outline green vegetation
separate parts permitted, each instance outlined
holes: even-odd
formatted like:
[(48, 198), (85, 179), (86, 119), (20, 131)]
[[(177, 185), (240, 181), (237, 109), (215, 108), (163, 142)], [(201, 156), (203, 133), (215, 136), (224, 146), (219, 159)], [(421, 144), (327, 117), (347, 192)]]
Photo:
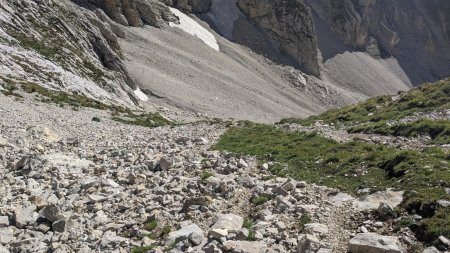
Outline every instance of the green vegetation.
[(145, 223), (144, 225), (144, 229), (150, 232), (144, 236), (154, 240), (165, 237), (167, 235), (171, 232), (171, 226), (167, 224), (161, 225), (160, 225), (156, 219), (152, 219)]
[(446, 79), (432, 84), (427, 84), (403, 94), (396, 100), (389, 96), (384, 96), (373, 98), (361, 103), (344, 107), (340, 109), (336, 109), (328, 111), (322, 114), (305, 119), (285, 119), (279, 123), (296, 123), (304, 125), (311, 125), (320, 120), (326, 123), (331, 123), (345, 125), (354, 125), (363, 123), (387, 121), (400, 119), (418, 112), (425, 112), (440, 111), (450, 109), (450, 79)]
[(158, 224), (156, 220), (153, 220), (149, 221), (149, 222), (145, 224), (145, 229), (148, 231), (153, 231), (156, 227), (157, 229)]
[(251, 198), (250, 202), (255, 205), (257, 206), (262, 205), (270, 200), (270, 197), (266, 195), (259, 195), (261, 196), (256, 196), (252, 198)]
[[(421, 151), (406, 150), (402, 151), (385, 146), (359, 142), (340, 143), (323, 137), (315, 133), (288, 132), (272, 126), (246, 123), (241, 127), (230, 128), (221, 138), (214, 148), (218, 150), (223, 150), (257, 156), (262, 162), (275, 161), (276, 166), (270, 168), (273, 173), (280, 176), (289, 176), (309, 182), (329, 186), (356, 195), (360, 189), (368, 189), (372, 192), (392, 188), (405, 191), (405, 198), (402, 208), (410, 212), (416, 212), (427, 218), (422, 221), (423, 226), (427, 231), (433, 228), (432, 224), (440, 222), (445, 224), (444, 219), (450, 219), (450, 213), (444, 213), (442, 217), (433, 214), (440, 212), (436, 208), (435, 202), (440, 199), (450, 199), (443, 189), (450, 186), (450, 154), (438, 148)], [(450, 236), (450, 229), (437, 231), (443, 235)], [(263, 203), (264, 199), (257, 199), (254, 204)]]
[(370, 123), (364, 124), (349, 128), (348, 131), (350, 133), (373, 133), (383, 135), (388, 135), (410, 137), (416, 137), (420, 135), (426, 135), (432, 138), (431, 143), (434, 144), (450, 144), (450, 120), (439, 120), (421, 119), (413, 122), (395, 124), (391, 125), (384, 121), (375, 123)]
[(203, 181), (213, 176), (214, 174), (212, 172), (205, 170), (203, 170), (202, 173), (201, 177), (202, 181)]
[[(174, 122), (168, 120), (157, 113), (134, 114), (130, 109), (118, 106), (105, 104), (96, 100), (80, 95), (65, 93), (65, 92), (49, 90), (37, 84), (25, 82), (21, 82), (21, 86), (24, 91), (28, 93), (35, 93), (41, 96), (41, 102), (54, 103), (62, 107), (67, 105), (75, 108), (84, 107), (92, 108), (102, 110), (109, 110), (117, 115), (121, 113), (125, 115), (124, 117), (119, 116), (115, 116), (111, 119), (122, 123), (147, 127), (151, 128), (168, 125), (174, 125)], [(96, 121), (98, 118), (92, 120)]]
[(247, 238), (248, 241), (255, 241), (255, 237), (254, 233), (253, 224), (252, 220), (248, 218), (246, 218), (245, 220), (244, 218), (243, 227), (247, 229), (248, 229), (249, 233), (249, 234)]
[(153, 249), (155, 247), (153, 246), (143, 246), (141, 247), (136, 247), (131, 250), (131, 253), (144, 253), (149, 251)]
[(302, 214), (302, 216), (300, 218), (298, 223), (299, 223), (300, 230), (303, 230), (306, 224), (308, 224), (312, 222), (312, 220), (310, 214), (306, 212), (307, 213)]

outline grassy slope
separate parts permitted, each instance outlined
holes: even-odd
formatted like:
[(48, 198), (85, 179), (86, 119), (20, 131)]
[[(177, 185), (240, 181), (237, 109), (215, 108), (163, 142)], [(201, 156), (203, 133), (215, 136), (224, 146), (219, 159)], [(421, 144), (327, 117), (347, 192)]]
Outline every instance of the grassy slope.
[(450, 108), (450, 79), (446, 79), (432, 84), (426, 84), (418, 88), (403, 94), (396, 100), (389, 96), (382, 96), (373, 98), (361, 103), (344, 107), (339, 109), (330, 110), (322, 114), (305, 119), (286, 119), (281, 121), (281, 123), (296, 123), (304, 125), (311, 125), (320, 120), (326, 123), (331, 123), (339, 125), (348, 126), (371, 123), (393, 121), (412, 115), (415, 113), (426, 112), (442, 111)]
[[(393, 188), (406, 191), (405, 198), (402, 208), (410, 213), (417, 212), (425, 218), (421, 221), (409, 223), (423, 241), (432, 242), (440, 235), (450, 236), (450, 213), (448, 209), (438, 208), (435, 203), (440, 199), (450, 199), (449, 195), (445, 192), (445, 188), (450, 188), (450, 154), (438, 148), (421, 151), (399, 151), (389, 147), (361, 142), (339, 143), (316, 134), (296, 133), (284, 131), (268, 125), (251, 124), (229, 129), (222, 137), (214, 148), (239, 153), (243, 153), (257, 156), (263, 161), (277, 161), (276, 165), (271, 168), (274, 173), (284, 176), (288, 175), (303, 180), (337, 188), (353, 194), (358, 194), (359, 189), (368, 188), (372, 191)], [(433, 84), (429, 84), (405, 94), (395, 101), (386, 96), (374, 98), (360, 104), (326, 112), (320, 115), (303, 120), (289, 119), (281, 122), (292, 122), (310, 126), (319, 120), (329, 123), (355, 127), (362, 124), (377, 124), (381, 126), (388, 121), (397, 120), (418, 112), (429, 112), (450, 109), (450, 81), (446, 80)], [(385, 133), (413, 136), (417, 134), (429, 133), (438, 142), (448, 143), (448, 125), (446, 121), (420, 121), (384, 129)]]
[(6, 90), (1, 92), (5, 95), (10, 96), (23, 97), (18, 93), (16, 93), (20, 87), (24, 92), (37, 95), (37, 97), (41, 102), (58, 104), (60, 107), (69, 106), (75, 109), (82, 107), (92, 108), (102, 110), (107, 110), (111, 111), (113, 115), (112, 119), (125, 124), (135, 125), (153, 128), (156, 127), (169, 125), (173, 125), (177, 124), (163, 117), (158, 113), (149, 113), (135, 114), (130, 109), (119, 106), (106, 104), (101, 102), (84, 96), (58, 91), (49, 90), (34, 83), (26, 82), (17, 83), (9, 79), (3, 79), (4, 84), (3, 87)]

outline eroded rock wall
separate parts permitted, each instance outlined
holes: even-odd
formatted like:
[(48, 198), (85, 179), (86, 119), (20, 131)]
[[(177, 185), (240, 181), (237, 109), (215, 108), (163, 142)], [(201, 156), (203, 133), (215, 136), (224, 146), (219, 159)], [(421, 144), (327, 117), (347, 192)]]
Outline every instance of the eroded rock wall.
[(400, 64), (407, 74), (413, 84), (417, 85), (427, 81), (431, 81), (450, 76), (450, 42), (449, 38), (450, 16), (450, 2), (445, 0), (414, 0), (410, 1), (394, 0), (306, 0), (307, 5), (311, 7), (314, 13), (331, 28), (334, 33), (348, 46), (356, 50), (366, 51), (367, 47), (376, 42), (381, 52), (381, 56), (386, 58), (392, 56), (398, 59)]
[(241, 11), (249, 17), (279, 48), (283, 52), (291, 57), (303, 67), (306, 72), (318, 76), (320, 72), (318, 61), (317, 40), (314, 29), (312, 17), (309, 8), (300, 0), (238, 0), (237, 4)]

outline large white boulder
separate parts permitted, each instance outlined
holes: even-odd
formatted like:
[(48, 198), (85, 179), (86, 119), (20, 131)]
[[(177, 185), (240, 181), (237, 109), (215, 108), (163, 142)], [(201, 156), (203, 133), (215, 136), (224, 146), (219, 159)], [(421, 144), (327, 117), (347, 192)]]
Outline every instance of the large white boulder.
[(351, 239), (349, 243), (349, 251), (353, 253), (403, 253), (404, 251), (399, 245), (398, 238), (391, 236), (384, 236), (373, 233), (360, 233)]

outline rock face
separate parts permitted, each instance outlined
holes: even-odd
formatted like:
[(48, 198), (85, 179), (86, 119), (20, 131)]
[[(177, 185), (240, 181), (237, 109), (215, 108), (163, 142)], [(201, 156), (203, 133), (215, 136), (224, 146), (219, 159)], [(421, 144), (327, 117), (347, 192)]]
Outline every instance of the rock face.
[(371, 233), (362, 233), (357, 235), (349, 241), (349, 251), (353, 253), (399, 253), (403, 252), (398, 244), (398, 240), (396, 237), (386, 236), (382, 236), (377, 234)]
[(171, 22), (177, 22), (178, 18), (171, 13), (168, 7), (163, 3), (157, 0), (90, 0), (91, 3), (104, 10), (107, 15), (114, 21), (126, 26), (131, 26), (140, 27), (146, 24), (157, 27), (161, 27), (164, 23)]
[(355, 50), (370, 51), (374, 45), (379, 48), (381, 56), (385, 58), (393, 56), (397, 59), (413, 84), (417, 85), (427, 81), (441, 79), (450, 75), (449, 63), (450, 59), (450, 38), (449, 34), (450, 20), (450, 2), (443, 0), (435, 0), (431, 1), (423, 0), (404, 1), (398, 0), (364, 0), (360, 1), (354, 0), (306, 0), (306, 4), (311, 7), (315, 16), (315, 24), (325, 23), (333, 33), (337, 35), (344, 44)]
[(241, 11), (245, 14), (260, 28), (264, 31), (264, 32), (281, 51), (291, 57), (309, 73), (318, 76), (320, 73), (318, 61), (317, 40), (314, 29), (312, 17), (309, 9), (302, 1), (298, 0), (293, 1), (291, 0), (238, 0), (237, 4)]

